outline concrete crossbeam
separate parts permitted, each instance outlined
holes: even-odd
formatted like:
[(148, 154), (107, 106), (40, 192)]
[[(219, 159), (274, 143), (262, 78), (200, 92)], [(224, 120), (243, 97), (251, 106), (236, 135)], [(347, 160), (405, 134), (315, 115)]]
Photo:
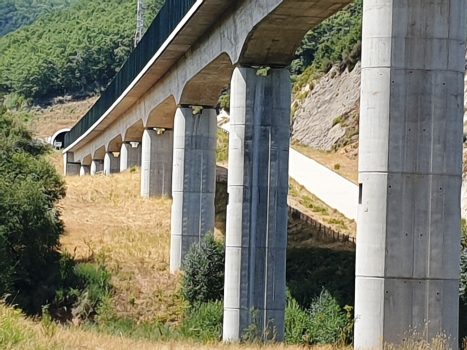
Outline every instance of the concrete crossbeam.
[(401, 345), (414, 328), (429, 342), (441, 332), (450, 336), (452, 348), (457, 348), (458, 326), (458, 297), (460, 233), (460, 197), (462, 166), (463, 96), (464, 73), (466, 0), (400, 1), (364, 1), (359, 169), (360, 195), (358, 213), (355, 318), (355, 349), (383, 349), (385, 342)]
[(223, 337), (225, 341), (238, 342), (247, 328), (255, 323), (264, 340), (274, 339), (281, 342), (284, 338), (285, 306), (285, 273), (287, 238), (287, 218), (288, 170), (290, 134), (291, 81), (288, 71), (284, 69), (271, 69), (266, 77), (257, 75), (256, 70), (249, 68), (237, 68), (234, 72), (231, 85), (231, 117), (229, 151), (229, 167), (228, 184), (229, 202), (227, 210), (225, 292)]
[(172, 193), (173, 197), (171, 234), (171, 251), (170, 268), (173, 273), (182, 268), (183, 259), (193, 243), (199, 243), (208, 231), (213, 233), (215, 221), (216, 160), (217, 138), (217, 125), (216, 110), (204, 108), (201, 114), (193, 114), (192, 108), (179, 108), (175, 114), (173, 169), (173, 184)]
[(172, 193), (172, 179), (173, 139), (173, 130), (164, 130), (156, 131), (152, 129), (144, 130), (142, 141), (142, 164), (141, 195), (144, 197), (150, 197), (163, 196), (170, 197)]
[(137, 147), (133, 147), (133, 145), (129, 142), (124, 142), (122, 145), (120, 155), (120, 171), (122, 172), (134, 166), (141, 167), (142, 148), (141, 143), (137, 143)]

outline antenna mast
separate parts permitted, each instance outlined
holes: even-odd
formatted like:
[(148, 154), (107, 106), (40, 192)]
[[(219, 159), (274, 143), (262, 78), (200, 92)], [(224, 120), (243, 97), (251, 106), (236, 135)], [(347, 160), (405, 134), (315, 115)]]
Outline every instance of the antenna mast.
[(137, 25), (136, 34), (134, 40), (134, 46), (136, 47), (137, 45), (140, 41), (144, 33), (144, 15), (145, 9), (144, 0), (138, 0), (137, 13)]

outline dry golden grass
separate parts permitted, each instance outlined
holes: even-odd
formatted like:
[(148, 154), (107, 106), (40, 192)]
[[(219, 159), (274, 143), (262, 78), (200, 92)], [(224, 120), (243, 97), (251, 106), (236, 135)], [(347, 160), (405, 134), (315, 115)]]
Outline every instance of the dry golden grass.
[(333, 229), (335, 231), (340, 232), (355, 237), (356, 235), (356, 222), (348, 218), (335, 209), (329, 206), (314, 195), (307, 191), (305, 187), (301, 185), (290, 177), (290, 185), (288, 201), (293, 206), (322, 224)]
[[(117, 175), (107, 176), (66, 177), (67, 196), (61, 203), (63, 218), (65, 225), (65, 235), (61, 238), (62, 249), (68, 252), (79, 261), (92, 261), (98, 263), (105, 263), (113, 275), (113, 283), (117, 290), (115, 301), (118, 316), (129, 317), (139, 322), (152, 322), (157, 320), (174, 323), (180, 321), (185, 304), (177, 292), (180, 276), (169, 273), (170, 221), (172, 200), (167, 198), (143, 198), (140, 194), (140, 173), (138, 169), (134, 172), (128, 171)], [(61, 155), (57, 152), (51, 157), (54, 164), (61, 170)]]
[(328, 168), (356, 184), (358, 184), (358, 159), (351, 159), (346, 156), (342, 154), (330, 152), (326, 152), (318, 150), (305, 146), (297, 144), (292, 144), (292, 148), (306, 156), (312, 159)]
[(34, 117), (31, 121), (31, 127), (34, 131), (37, 138), (45, 138), (53, 135), (57, 131), (74, 126), (81, 117), (83, 117), (92, 106), (98, 98), (94, 97), (83, 101), (71, 102), (63, 104), (58, 104), (48, 108), (41, 110), (34, 114)]

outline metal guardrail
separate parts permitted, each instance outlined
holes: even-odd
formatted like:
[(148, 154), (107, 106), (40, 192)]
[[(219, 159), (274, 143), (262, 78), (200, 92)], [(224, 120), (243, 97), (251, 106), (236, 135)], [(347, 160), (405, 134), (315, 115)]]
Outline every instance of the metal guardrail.
[(294, 207), (289, 204), (289, 211), (293, 216), (297, 216), (301, 220), (307, 223), (312, 226), (325, 237), (329, 237), (336, 241), (344, 242), (344, 243), (348, 242), (349, 243), (356, 244), (356, 238), (340, 232), (334, 230), (324, 225), (307, 215), (300, 211), (300, 209)]
[(99, 120), (101, 116), (105, 113), (133, 81), (163, 44), (195, 3), (197, 0), (166, 0), (165, 4), (160, 11), (135, 49), (98, 100), (91, 109), (72, 129), (65, 137), (64, 147), (68, 147), (73, 143)]

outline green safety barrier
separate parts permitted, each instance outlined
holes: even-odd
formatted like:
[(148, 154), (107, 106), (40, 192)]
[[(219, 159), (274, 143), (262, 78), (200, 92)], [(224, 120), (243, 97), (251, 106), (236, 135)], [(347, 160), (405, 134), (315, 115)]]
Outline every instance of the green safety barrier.
[(65, 148), (72, 144), (82, 135), (106, 112), (137, 76), (166, 40), (194, 4), (196, 0), (166, 0), (165, 4), (160, 11), (135, 49), (98, 100), (91, 109), (65, 136), (64, 144)]

